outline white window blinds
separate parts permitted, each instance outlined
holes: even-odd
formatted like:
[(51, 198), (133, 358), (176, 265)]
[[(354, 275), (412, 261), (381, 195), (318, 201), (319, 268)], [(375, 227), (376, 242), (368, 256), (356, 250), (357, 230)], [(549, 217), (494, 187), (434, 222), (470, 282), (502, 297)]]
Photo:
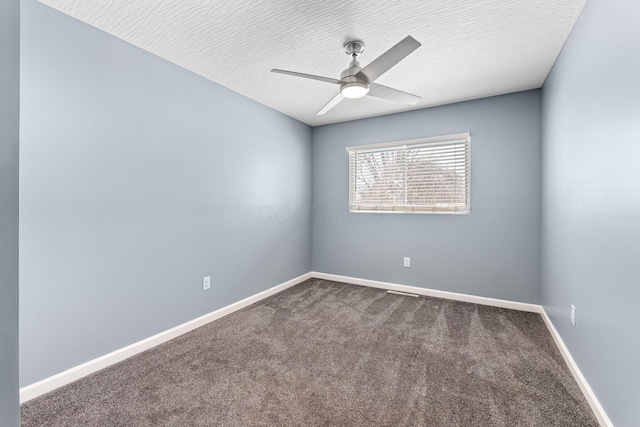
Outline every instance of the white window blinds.
[(447, 136), (362, 146), (348, 147), (350, 176), (349, 183), (349, 203), (351, 212), (403, 212), (426, 213), (470, 213), (470, 133)]

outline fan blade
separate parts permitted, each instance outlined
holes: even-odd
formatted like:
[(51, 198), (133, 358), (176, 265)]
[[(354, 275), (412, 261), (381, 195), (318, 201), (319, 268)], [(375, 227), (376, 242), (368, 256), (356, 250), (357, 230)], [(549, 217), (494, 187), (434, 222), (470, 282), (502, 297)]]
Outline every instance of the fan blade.
[(344, 97), (340, 92), (330, 100), (316, 115), (322, 115), (324, 114), (334, 107), (344, 99)]
[(296, 72), (277, 69), (272, 69), (271, 72), (283, 74), (300, 77), (310, 79), (331, 83), (336, 84), (340, 84), (340, 81), (336, 79), (325, 77), (308, 74)]
[(382, 85), (375, 83), (371, 83), (369, 86), (369, 91), (367, 95), (390, 100), (401, 102), (409, 104), (414, 105), (421, 99), (421, 97), (405, 92)]
[(388, 50), (373, 61), (356, 74), (355, 77), (371, 82), (378, 78), (422, 45), (409, 35), (407, 37)]

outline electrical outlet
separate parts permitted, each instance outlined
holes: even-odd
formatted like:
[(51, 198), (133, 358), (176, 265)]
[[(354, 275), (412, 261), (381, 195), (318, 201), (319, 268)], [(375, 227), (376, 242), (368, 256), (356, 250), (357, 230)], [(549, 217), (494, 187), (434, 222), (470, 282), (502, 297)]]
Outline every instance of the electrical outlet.
[(203, 291), (209, 290), (211, 287), (211, 276), (205, 276), (207, 277), (203, 277), (202, 283), (202, 287)]
[(576, 307), (573, 305), (571, 305), (571, 322), (574, 327), (576, 326)]
[(405, 267), (409, 268), (410, 266), (410, 257), (404, 257), (404, 265), (403, 263), (404, 267)]

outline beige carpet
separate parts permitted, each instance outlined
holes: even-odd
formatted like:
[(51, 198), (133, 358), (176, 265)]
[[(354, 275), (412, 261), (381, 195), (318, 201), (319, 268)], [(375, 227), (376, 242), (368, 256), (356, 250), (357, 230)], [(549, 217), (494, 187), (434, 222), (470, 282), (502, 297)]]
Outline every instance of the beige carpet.
[(598, 426), (596, 421), (539, 315), (425, 297), (415, 298), (388, 294), (382, 290), (312, 279), (130, 359), (22, 405), (22, 426), (474, 426)]

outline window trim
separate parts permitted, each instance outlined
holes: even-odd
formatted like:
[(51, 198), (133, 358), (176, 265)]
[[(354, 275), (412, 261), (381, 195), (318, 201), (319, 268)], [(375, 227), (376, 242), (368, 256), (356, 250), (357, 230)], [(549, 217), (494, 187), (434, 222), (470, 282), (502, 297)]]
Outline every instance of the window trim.
[(439, 210), (433, 209), (408, 210), (406, 209), (353, 209), (351, 202), (355, 184), (352, 180), (352, 175), (351, 166), (349, 163), (349, 181), (348, 204), (350, 213), (385, 213), (408, 214), (440, 214), (469, 215), (471, 212), (471, 177), (470, 173), (471, 149), (471, 132), (460, 133), (447, 135), (381, 143), (352, 146), (345, 147), (348, 154), (355, 153), (362, 151), (368, 151), (390, 149), (401, 147), (406, 148), (417, 145), (424, 145), (432, 143), (442, 143), (460, 141), (465, 141), (467, 148), (467, 160), (466, 179), (467, 183), (466, 194), (466, 209)]

